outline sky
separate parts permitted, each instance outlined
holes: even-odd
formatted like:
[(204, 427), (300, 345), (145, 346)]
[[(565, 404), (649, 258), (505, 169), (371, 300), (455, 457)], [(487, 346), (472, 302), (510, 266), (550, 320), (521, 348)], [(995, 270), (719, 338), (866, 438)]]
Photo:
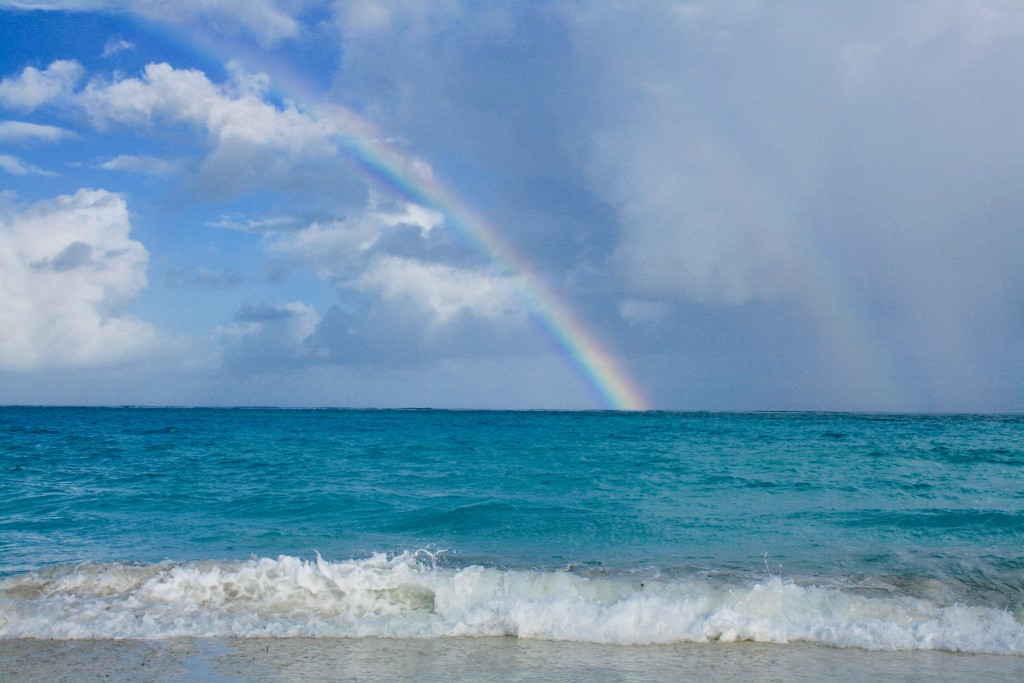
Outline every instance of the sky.
[(739, 0), (709, 2), (292, 0), (0, 0), (0, 404), (412, 407), (445, 408), (1024, 412), (1024, 5), (1016, 0), (936, 0), (839, 3)]

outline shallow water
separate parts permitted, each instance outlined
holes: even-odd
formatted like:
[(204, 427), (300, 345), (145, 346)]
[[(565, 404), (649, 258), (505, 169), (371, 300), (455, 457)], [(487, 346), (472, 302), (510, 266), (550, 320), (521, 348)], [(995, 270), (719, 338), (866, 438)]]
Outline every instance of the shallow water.
[(0, 430), (0, 637), (68, 639), (221, 637), (381, 637), (445, 640), (466, 636), (514, 636), (521, 640), (620, 645), (701, 643), (712, 652), (726, 642), (804, 643), (885, 651), (933, 650), (1020, 655), (1024, 652), (1024, 418), (1017, 416), (290, 410), (1, 408)]

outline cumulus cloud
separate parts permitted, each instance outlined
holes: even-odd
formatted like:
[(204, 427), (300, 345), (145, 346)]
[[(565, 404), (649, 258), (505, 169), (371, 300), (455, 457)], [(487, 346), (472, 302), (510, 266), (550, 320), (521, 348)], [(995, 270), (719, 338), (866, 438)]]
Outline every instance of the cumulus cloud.
[(227, 34), (245, 33), (254, 37), (265, 47), (298, 36), (300, 27), (295, 18), (275, 0), (181, 0), (171, 3), (160, 0), (0, 0), (0, 6), (12, 7), (22, 9), (44, 9), (49, 10), (129, 12), (142, 17), (188, 28), (199, 28)]
[(312, 267), (320, 278), (329, 281), (341, 281), (350, 279), (364, 267), (370, 255), (392, 229), (403, 227), (413, 230), (418, 237), (427, 237), (431, 231), (443, 222), (444, 215), (409, 202), (402, 202), (393, 207), (379, 206), (379, 196), (372, 192), (366, 210), (354, 213), (346, 218), (314, 222), (303, 228), (271, 236), (269, 248), (273, 253)]
[(59, 60), (53, 62), (45, 69), (41, 71), (31, 66), (27, 67), (17, 76), (6, 77), (0, 81), (0, 106), (10, 109), (28, 112), (53, 101), (65, 97), (72, 92), (85, 73), (84, 67), (75, 60)]
[(96, 127), (102, 130), (114, 125), (145, 127), (159, 122), (192, 126), (204, 131), (209, 152), (200, 165), (197, 189), (209, 195), (224, 196), (260, 188), (301, 187), (310, 175), (329, 175), (335, 164), (340, 164), (332, 138), (340, 129), (332, 119), (320, 119), (300, 111), (292, 105), (280, 108), (265, 100), (260, 89), (265, 79), (254, 77), (244, 80), (238, 74), (228, 86), (215, 84), (201, 71), (176, 69), (167, 64), (149, 64), (140, 78), (125, 78), (111, 82), (92, 80), (74, 99)]
[(47, 367), (85, 367), (116, 363), (149, 351), (159, 339), (154, 327), (121, 312), (146, 285), (147, 252), (141, 243), (131, 239), (127, 207), (122, 197), (102, 190), (80, 190), (74, 194), (43, 201), (24, 208), (5, 204), (0, 209), (0, 329), (0, 366), (10, 370), (28, 370)]
[[(526, 321), (515, 278), (477, 266), (446, 262), (450, 255), (437, 247), (447, 238), (436, 236), (445, 219), (441, 213), (404, 201), (383, 206), (374, 194), (366, 211), (352, 213), (347, 218), (315, 221), (298, 230), (292, 218), (264, 221), (222, 221), (222, 225), (266, 233), (271, 254), (315, 271), (321, 279), (351, 294), (382, 302), (375, 315), (415, 320), (419, 330), (444, 327), (451, 333), (473, 319), (501, 319), (504, 326), (519, 327)], [(154, 124), (184, 124), (206, 132), (209, 152), (200, 166), (200, 175), (238, 185), (234, 190), (253, 189), (255, 183), (274, 184), (274, 180), (334, 154), (333, 136), (345, 129), (345, 117), (319, 119), (291, 107), (279, 108), (265, 100), (266, 77), (248, 74), (234, 64), (230, 82), (219, 86), (195, 70), (179, 70), (165, 64), (150, 64), (138, 78), (93, 79), (79, 92), (67, 95), (66, 102), (79, 108), (99, 130), (122, 126), (145, 129)], [(312, 333), (313, 310), (291, 308), (279, 309), (288, 312), (288, 324), (241, 315), (219, 335), (232, 366), (241, 368), (243, 358), (262, 358), (275, 349), (293, 360), (319, 361), (302, 340)], [(124, 154), (99, 164), (99, 168), (166, 175), (176, 170), (170, 161)], [(402, 158), (412, 172), (428, 178), (431, 166), (410, 155)], [(327, 331), (323, 327), (317, 339), (324, 350)], [(453, 351), (458, 344), (447, 343), (446, 351)]]
[(53, 142), (68, 138), (74, 137), (74, 133), (65, 129), (56, 126), (31, 123), (27, 122), (6, 120), (8, 121), (0, 121), (0, 143), (22, 143), (34, 141)]
[(314, 222), (302, 229), (267, 233), (268, 251), (295, 267), (312, 270), (321, 279), (337, 288), (340, 304), (332, 307), (292, 356), (317, 364), (339, 363), (388, 367), (430, 364), (444, 358), (474, 357), (494, 353), (509, 357), (537, 350), (537, 339), (531, 332), (519, 282), (514, 276), (494, 272), (485, 266), (452, 259), (441, 214), (407, 202), (382, 202), (372, 194), (366, 209), (342, 219)]
[[(437, 323), (443, 323), (462, 313), (489, 318), (523, 315), (523, 309), (517, 283), (512, 276), (496, 274), (482, 268), (448, 263), (432, 259), (426, 251), (426, 243), (443, 222), (444, 215), (412, 203), (402, 202), (391, 208), (380, 207), (372, 194), (367, 210), (346, 219), (313, 223), (301, 230), (273, 236), (269, 244), (271, 252), (313, 268), (321, 279), (391, 301), (400, 300), (413, 304)], [(412, 240), (420, 249), (406, 247), (412, 254), (394, 253), (397, 245), (388, 238), (402, 228), (413, 232)]]
[(246, 90), (231, 96), (221, 87), (209, 80), (203, 72), (192, 69), (176, 69), (166, 63), (148, 64), (140, 78), (123, 78), (110, 82), (94, 80), (87, 84), (79, 99), (81, 105), (97, 127), (104, 127), (114, 123), (137, 126), (150, 124), (155, 117), (161, 116), (173, 121), (180, 121), (205, 127), (216, 137), (236, 137), (250, 141), (267, 138), (271, 144), (290, 143), (296, 127), (306, 130), (314, 126), (293, 108), (282, 112), (260, 98), (259, 93)]
[(506, 276), (497, 276), (488, 272), (454, 267), (446, 264), (426, 263), (411, 259), (392, 256), (382, 256), (373, 260), (353, 283), (359, 289), (377, 294), (387, 300), (408, 300), (429, 313), (433, 321), (442, 324), (463, 313), (486, 318), (526, 317), (515, 280)]

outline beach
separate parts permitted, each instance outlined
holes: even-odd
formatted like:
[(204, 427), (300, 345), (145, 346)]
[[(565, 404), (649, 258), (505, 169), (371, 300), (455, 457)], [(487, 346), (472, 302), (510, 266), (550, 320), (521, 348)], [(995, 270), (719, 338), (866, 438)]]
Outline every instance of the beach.
[(283, 638), (279, 639), (183, 638), (148, 640), (101, 640), (55, 641), (27, 639), (0, 640), (0, 657), (6, 669), (3, 680), (9, 683), (99, 681), (122, 682), (202, 681), (212, 683), (251, 681), (417, 681), (432, 680), (475, 681), (582, 681), (609, 682), (738, 680), (777, 681), (909, 681), (1018, 680), (1024, 678), (1024, 658), (926, 651), (902, 652), (873, 652), (857, 649), (838, 649), (809, 644), (719, 643), (658, 646), (624, 646), (538, 641), (499, 637), (495, 638), (392, 639), (370, 638), (346, 639)]

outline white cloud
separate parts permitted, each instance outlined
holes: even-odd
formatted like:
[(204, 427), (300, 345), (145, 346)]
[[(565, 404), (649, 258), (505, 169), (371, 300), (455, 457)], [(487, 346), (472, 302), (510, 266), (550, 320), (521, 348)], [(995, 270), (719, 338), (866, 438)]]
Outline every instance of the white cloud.
[(198, 25), (225, 33), (245, 32), (251, 34), (262, 46), (269, 46), (299, 36), (300, 26), (297, 20), (276, 0), (185, 0), (169, 4), (161, 0), (137, 0), (129, 5), (128, 9), (143, 16), (179, 25), (194, 26)]
[(161, 0), (0, 0), (0, 7), (6, 6), (24, 9), (129, 12), (142, 17), (189, 28), (200, 28), (228, 34), (247, 33), (253, 36), (264, 46), (269, 46), (284, 40), (298, 36), (301, 28), (295, 18), (275, 0), (178, 0), (172, 3)]
[(229, 60), (226, 65), (230, 81), (230, 86), (227, 90), (230, 94), (236, 97), (247, 95), (262, 97), (270, 89), (270, 81), (269, 76), (263, 73), (256, 73), (248, 71), (241, 62), (234, 60)]
[(102, 55), (104, 58), (108, 58), (120, 52), (133, 49), (135, 46), (122, 38), (112, 38), (105, 43)]
[(463, 312), (484, 318), (512, 317), (517, 319), (526, 316), (516, 282), (510, 277), (436, 263), (426, 263), (411, 259), (394, 256), (381, 256), (372, 261), (367, 268), (354, 282), (358, 288), (378, 294), (386, 300), (402, 300), (414, 302), (420, 309), (428, 313), (436, 323), (446, 323)]
[(114, 123), (132, 126), (146, 126), (153, 122), (154, 116), (164, 116), (172, 120), (178, 120), (196, 124), (205, 124), (210, 111), (210, 104), (219, 101), (223, 96), (218, 87), (199, 70), (176, 70), (166, 63), (146, 65), (142, 78), (125, 78), (111, 82), (96, 80), (90, 81), (77, 100), (97, 128), (104, 128)]
[(215, 221), (206, 222), (206, 226), (210, 227), (256, 233), (271, 233), (281, 230), (285, 230), (299, 227), (300, 223), (297, 218), (286, 216), (276, 216), (253, 218), (236, 215), (226, 215)]
[(172, 175), (180, 171), (181, 163), (177, 161), (145, 156), (121, 155), (101, 163), (97, 167), (106, 170), (127, 171), (149, 175), (164, 176)]
[[(316, 113), (301, 111), (290, 101), (280, 106), (264, 98), (271, 82), (265, 74), (248, 72), (237, 62), (228, 63), (229, 79), (223, 84), (214, 83), (200, 70), (176, 69), (166, 63), (148, 64), (139, 77), (93, 78), (77, 92), (74, 87), (83, 73), (77, 62), (55, 62), (41, 72), (29, 66), (19, 75), (4, 79), (0, 92), (10, 104), (30, 108), (46, 102), (58, 102), (65, 112), (80, 112), (98, 131), (124, 126), (148, 133), (156, 127), (182, 125), (201, 130), (198, 142), (206, 147), (206, 154), (196, 166), (191, 186), (206, 199), (219, 199), (259, 189), (310, 194), (328, 190), (343, 204), (355, 189), (365, 192), (362, 180), (356, 179), (339, 145), (342, 138), (348, 144), (375, 134), (371, 126), (350, 111), (338, 106), (324, 107)], [(149, 157), (123, 155), (103, 162), (102, 168), (165, 175), (181, 169)], [(0, 136), (57, 139), (60, 128), (10, 122), (0, 129)], [(432, 171), (430, 165), (414, 156), (395, 154), (393, 162), (407, 165), (409, 172), (428, 179)]]
[(141, 243), (131, 239), (128, 213), (124, 198), (104, 190), (81, 190), (71, 196), (65, 195), (26, 207), (0, 206), (0, 330), (0, 368), (26, 370), (47, 367), (83, 367), (112, 364), (146, 353), (159, 339), (152, 326), (120, 312), (123, 306), (131, 302), (146, 285), (147, 252)]
[[(384, 302), (377, 314), (387, 316), (411, 315), (404, 323), (412, 326), (414, 319), (436, 328), (464, 317), (492, 320), (502, 318), (515, 327), (523, 322), (526, 314), (519, 285), (514, 277), (492, 273), (485, 269), (455, 265), (410, 255), (392, 253), (388, 240), (394, 230), (404, 229), (412, 244), (423, 246), (444, 222), (443, 214), (406, 202), (383, 207), (372, 193), (365, 211), (340, 220), (313, 223), (302, 230), (271, 235), (267, 246), (271, 253), (312, 269), (320, 279), (368, 296), (370, 300)], [(403, 242), (408, 250), (411, 243)]]
[(313, 223), (299, 231), (275, 235), (269, 245), (271, 253), (295, 260), (313, 268), (320, 278), (329, 281), (347, 280), (357, 275), (365, 266), (370, 253), (390, 229), (405, 225), (418, 230), (421, 236), (425, 236), (442, 223), (444, 218), (442, 214), (411, 203), (401, 203), (391, 210), (379, 207), (377, 195), (371, 194), (369, 205), (364, 211), (344, 219)]
[(264, 100), (260, 89), (265, 80), (257, 76), (246, 79), (237, 74), (228, 86), (215, 85), (201, 71), (176, 69), (166, 64), (149, 64), (140, 78), (127, 78), (113, 82), (91, 81), (75, 99), (96, 127), (103, 129), (116, 124), (145, 128), (158, 122), (187, 124), (205, 131), (210, 152), (199, 167), (199, 188), (209, 194), (232, 194), (263, 187), (278, 187), (302, 181), (301, 168), (315, 175), (329, 172), (331, 162), (337, 162), (332, 136), (340, 130), (333, 120), (315, 118), (290, 105), (282, 109)]
[(17, 143), (35, 141), (53, 142), (68, 138), (74, 137), (74, 133), (65, 129), (55, 126), (8, 120), (9, 121), (0, 121), (0, 143)]
[(45, 176), (54, 174), (24, 162), (20, 159), (12, 155), (0, 154), (0, 168), (13, 175), (32, 175)]
[(43, 72), (33, 67), (26, 67), (17, 77), (8, 77), (0, 80), (0, 106), (21, 111), (31, 111), (45, 104), (69, 95), (85, 73), (84, 67), (75, 60), (59, 60), (52, 62)]
[(269, 244), (271, 252), (300, 262), (313, 268), (319, 278), (330, 281), (344, 278), (359, 268), (359, 260), (379, 241), (385, 227), (374, 215), (363, 215), (353, 218), (324, 222), (315, 222), (295, 233), (280, 235)]

